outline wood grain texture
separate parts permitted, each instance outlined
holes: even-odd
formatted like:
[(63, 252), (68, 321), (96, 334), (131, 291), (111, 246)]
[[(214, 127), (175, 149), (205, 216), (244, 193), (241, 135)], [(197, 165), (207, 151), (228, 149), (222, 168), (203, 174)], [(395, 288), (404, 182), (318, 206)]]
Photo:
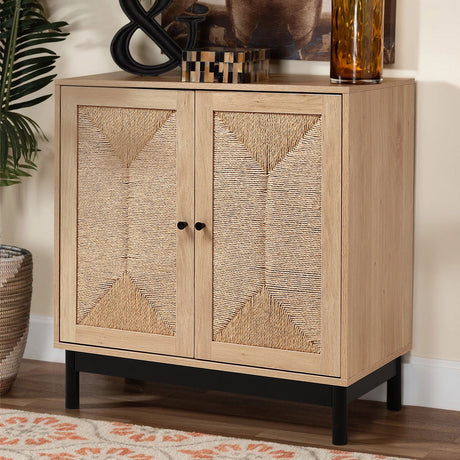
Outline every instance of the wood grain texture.
[(193, 227), (195, 212), (195, 177), (194, 173), (195, 161), (195, 144), (189, 140), (193, 136), (195, 125), (194, 109), (195, 105), (195, 97), (193, 93), (182, 91), (177, 94), (176, 116), (179, 128), (176, 141), (179, 154), (177, 160), (177, 176), (181, 182), (177, 192), (177, 222), (184, 221), (189, 225), (182, 231), (177, 231), (177, 264), (179, 268), (177, 274), (177, 323), (178, 333), (188, 332), (175, 344), (178, 356), (194, 356), (195, 324), (195, 290), (194, 283), (195, 257), (194, 231)]
[(343, 225), (342, 248), (343, 265), (342, 296), (343, 307), (342, 336), (344, 377), (351, 379), (356, 375), (365, 372), (375, 363), (390, 360), (396, 351), (410, 348), (412, 324), (413, 212), (414, 134), (414, 85), (395, 88), (382, 88), (377, 91), (344, 96), (343, 205)]
[[(284, 74), (280, 75), (272, 74), (268, 80), (256, 83), (245, 84), (205, 83), (182, 82), (180, 73), (172, 72), (156, 77), (135, 76), (124, 72), (115, 72), (110, 73), (57, 80), (57, 84), (65, 85), (86, 86), (121, 87), (133, 88), (199, 90), (230, 91), (261, 92), (302, 93), (349, 94), (376, 90), (375, 85), (341, 85), (330, 83), (329, 77), (313, 75), (290, 75)], [(378, 88), (383, 88), (413, 84), (413, 79), (405, 79), (385, 78)]]
[(209, 357), (211, 352), (212, 334), (212, 315), (209, 310), (212, 306), (213, 298), (212, 286), (213, 272), (212, 260), (213, 210), (213, 155), (212, 151), (214, 132), (213, 128), (214, 124), (212, 107), (214, 95), (210, 92), (197, 92), (196, 97), (196, 110), (195, 115), (196, 119), (195, 142), (195, 222), (205, 222), (206, 226), (201, 232), (195, 232), (195, 297), (196, 301), (195, 314), (195, 357)]
[[(64, 364), (23, 360), (18, 377), (10, 393), (1, 397), (0, 407), (5, 408), (135, 424), (259, 440), (327, 448), (331, 448), (331, 408), (279, 401), (212, 391), (138, 381), (92, 374), (81, 373), (81, 409), (68, 411), (64, 407)], [(384, 403), (358, 400), (349, 405), (349, 445), (339, 447), (343, 450), (428, 460), (455, 460), (459, 459), (460, 425), (460, 412), (410, 406), (406, 406), (399, 412), (388, 412)]]
[[(196, 293), (198, 301), (196, 307), (196, 358), (335, 376), (340, 375), (340, 289), (340, 152), (341, 102), (339, 96), (303, 95), (250, 94), (235, 92), (230, 99), (225, 92), (197, 93), (196, 207), (198, 220), (207, 223), (205, 230), (196, 234), (196, 258), (200, 260), (196, 269)], [(238, 296), (250, 299), (264, 286), (264, 278), (277, 298), (281, 298), (283, 308), (300, 330), (305, 323), (314, 337), (314, 320), (299, 318), (298, 303), (308, 312), (310, 283), (302, 271), (308, 272), (309, 261), (304, 261), (305, 255), (299, 255), (294, 262), (288, 256), (299, 248), (307, 254), (310, 248), (304, 240), (310, 238), (307, 229), (303, 234), (302, 227), (314, 226), (308, 207), (318, 208), (318, 203), (298, 198), (313, 191), (314, 180), (308, 181), (314, 148), (327, 144), (327, 149), (321, 148), (321, 158), (325, 165), (317, 194), (323, 194), (324, 203), (319, 205), (321, 219), (327, 219), (326, 239), (321, 239), (320, 250), (322, 262), (326, 268), (326, 280), (319, 285), (329, 303), (320, 302), (318, 323), (327, 324), (325, 335), (321, 329), (316, 340), (321, 346), (302, 348), (314, 353), (298, 354), (299, 346), (286, 345), (277, 349), (262, 346), (262, 341), (246, 340), (220, 340), (220, 344), (210, 333), (218, 334), (229, 324), (229, 320), (220, 320), (225, 291), (232, 300), (232, 318), (246, 303), (238, 300)], [(304, 132), (298, 135), (295, 129), (290, 137), (297, 140), (298, 145), (271, 170), (268, 166), (273, 160), (257, 161), (263, 152), (254, 154), (245, 129), (240, 130), (241, 120), (248, 113), (248, 119), (255, 116), (292, 117), (297, 124), (297, 114), (312, 116), (316, 122), (312, 124), (305, 118)], [(276, 202), (278, 207), (263, 206), (262, 251), (253, 236), (258, 233), (257, 222), (257, 200), (264, 200), (265, 194)], [(221, 141), (218, 133), (221, 120), (235, 128), (234, 142), (225, 139)], [(264, 175), (265, 168), (271, 185), (264, 194), (263, 182), (246, 190), (245, 185), (260, 176), (262, 182), (267, 179)], [(281, 254), (274, 258), (270, 266), (269, 248), (280, 250), (292, 263), (287, 265)], [(268, 263), (268, 275), (257, 278), (260, 264)], [(272, 182), (281, 175), (287, 179), (279, 184)], [(280, 332), (274, 328), (264, 333), (274, 335)], [(222, 200), (226, 203), (216, 211), (216, 207)], [(247, 129), (254, 129), (260, 126), (256, 122)], [(250, 218), (245, 218), (241, 211), (247, 212)], [(269, 229), (264, 229), (272, 220), (273, 224)], [(222, 239), (234, 245), (222, 244)], [(263, 123), (264, 130), (271, 123)], [(277, 225), (277, 214), (282, 217)], [(302, 152), (309, 152), (305, 159)], [(264, 231), (271, 232), (265, 238)], [(255, 139), (262, 137), (256, 132)], [(238, 188), (231, 184), (242, 184)], [(246, 243), (250, 250), (244, 250)], [(227, 279), (230, 284), (221, 281)]]
[(61, 88), (61, 129), (60, 158), (61, 167), (60, 174), (60, 260), (59, 264), (60, 286), (59, 311), (60, 340), (74, 342), (77, 309), (76, 304), (77, 295), (76, 288), (76, 281), (77, 271), (76, 262), (77, 256), (76, 251), (77, 233), (77, 178), (76, 171), (78, 170), (77, 161), (77, 120), (76, 101), (72, 101), (70, 97), (72, 90), (68, 88)]
[(61, 140), (60, 136), (61, 130), (61, 86), (55, 84), (55, 131), (54, 146), (55, 150), (54, 161), (54, 176), (55, 180), (54, 187), (54, 342), (59, 341), (60, 315), (59, 316), (60, 294), (60, 213), (60, 179), (61, 169), (60, 158)]
[[(61, 320), (61, 338), (56, 333), (56, 344), (61, 348), (192, 366), (344, 386), (349, 385), (386, 363), (410, 350), (412, 318), (412, 263), (414, 124), (414, 82), (406, 79), (387, 79), (380, 85), (331, 85), (326, 77), (280, 76), (263, 83), (239, 86), (183, 83), (169, 75), (152, 78), (135, 77), (119, 73), (62, 80), (57, 83), (57, 92), (79, 95), (78, 103), (90, 104), (94, 101), (107, 106), (149, 108), (154, 100), (156, 109), (177, 110), (178, 125), (183, 127), (177, 138), (178, 150), (184, 153), (176, 164), (184, 187), (178, 191), (177, 220), (187, 221), (190, 226), (177, 234), (182, 273), (178, 273), (178, 286), (182, 285), (178, 299), (178, 320), (181, 324), (180, 340), (174, 345), (161, 341), (147, 353), (147, 340), (135, 351), (128, 336), (117, 344), (104, 342), (104, 337), (93, 336), (95, 347), (88, 346), (84, 334), (75, 341), (73, 306), (75, 302), (75, 254), (73, 229), (75, 203), (74, 160), (55, 166), (62, 185), (61, 203), (56, 210), (58, 221), (55, 233), (61, 233), (57, 263), (66, 268), (57, 281), (56, 292), (61, 288), (61, 305), (66, 305), (69, 315)], [(247, 112), (321, 115), (324, 128), (323, 146), (326, 153), (323, 162), (324, 181), (322, 191), (326, 211), (323, 215), (323, 294), (322, 329), (328, 347), (336, 352), (323, 354), (320, 360), (294, 355), (286, 360), (278, 349), (273, 357), (266, 356), (266, 348), (255, 347), (252, 359), (250, 347), (239, 345), (235, 348), (213, 349), (212, 331), (213, 235), (214, 227), (213, 204), (213, 111)], [(62, 103), (56, 110), (61, 110), (60, 129), (70, 134), (60, 138), (63, 151), (75, 151), (74, 126), (66, 104)], [(205, 229), (199, 232), (192, 229), (196, 221), (207, 223)], [(168, 87), (191, 91), (165, 91)], [(151, 88), (155, 97), (146, 97)]]
[[(155, 110), (169, 111), (171, 121), (176, 126), (170, 148), (161, 147), (161, 155), (156, 154), (160, 148), (156, 143), (156, 135), (150, 140), (145, 137), (146, 147), (137, 148), (137, 157), (121, 146), (121, 158), (127, 157), (125, 163), (131, 166), (137, 186), (131, 193), (133, 200), (133, 210), (141, 221), (139, 229), (130, 227), (130, 231), (137, 231), (136, 238), (142, 241), (145, 237), (146, 229), (154, 227), (161, 238), (163, 224), (169, 226), (175, 239), (178, 232), (176, 228), (177, 207), (175, 197), (172, 203), (166, 201), (159, 204), (161, 211), (165, 206), (170, 220), (148, 218), (139, 206), (154, 201), (155, 196), (148, 198), (143, 195), (155, 193), (155, 188), (151, 183), (156, 174), (149, 174), (148, 168), (139, 169), (137, 164), (147, 154), (155, 160), (176, 150), (177, 144), (182, 146), (172, 164), (174, 188), (176, 196), (193, 196), (193, 176), (190, 170), (193, 165), (183, 139), (193, 137), (193, 94), (159, 91), (154, 99), (146, 100), (140, 96), (138, 91), (100, 88), (81, 88), (67, 87), (62, 89), (64, 107), (62, 121), (62, 170), (68, 179), (61, 182), (61, 221), (62, 225), (61, 238), (63, 253), (60, 266), (61, 278), (61, 341), (98, 345), (104, 343), (109, 346), (133, 349), (128, 343), (138, 344), (134, 349), (186, 356), (193, 356), (193, 294), (193, 282), (189, 279), (193, 270), (193, 259), (182, 265), (176, 265), (176, 259), (193, 250), (193, 239), (186, 238), (186, 234), (177, 236), (177, 245), (174, 240), (173, 248), (177, 248), (177, 254), (173, 255), (175, 261), (144, 260), (143, 243), (129, 250), (130, 258), (126, 261), (129, 270), (141, 283), (142, 295), (133, 287), (134, 298), (143, 297), (135, 304), (149, 310), (152, 298), (162, 296), (155, 296), (156, 282), (145, 281), (142, 273), (137, 273), (142, 266), (154, 264), (154, 271), (161, 276), (174, 276), (173, 303), (175, 318), (169, 318), (167, 327), (160, 327), (157, 334), (143, 334), (151, 330), (150, 326), (145, 327), (137, 321), (135, 326), (130, 319), (128, 311), (118, 317), (125, 325), (117, 330), (108, 328), (116, 326), (117, 317), (112, 314), (108, 325), (96, 318), (95, 327), (77, 324), (76, 311), (77, 294), (76, 289), (78, 272), (75, 267), (84, 253), (80, 251), (78, 258), (76, 241), (77, 217), (81, 195), (77, 196), (77, 171), (76, 164), (78, 155), (77, 134), (78, 107), (102, 106), (102, 115), (97, 120), (98, 124), (104, 123), (106, 114), (104, 107), (115, 107), (116, 114), (130, 112), (130, 108), (140, 106), (144, 111), (137, 109), (136, 114), (150, 113)], [(98, 231), (88, 229), (87, 236), (91, 240), (91, 234), (104, 235), (107, 231), (108, 219), (104, 219)], [(160, 164), (152, 170), (161, 176), (158, 180), (160, 185), (165, 181)], [(176, 336), (170, 339), (160, 336), (177, 326)], [(145, 243), (154, 253), (158, 252), (153, 239), (149, 238)], [(93, 214), (102, 213), (90, 202), (85, 209)], [(109, 142), (118, 139), (116, 130), (109, 128)], [(114, 222), (105, 238), (110, 239), (114, 232), (115, 226), (124, 223), (119, 220), (118, 224)], [(193, 201), (187, 200), (184, 204), (191, 205), (186, 218), (193, 216)], [(99, 183), (96, 189), (97, 193), (110, 188), (110, 184), (104, 187)], [(144, 318), (149, 317), (160, 325), (159, 317), (153, 318), (146, 310)], [(175, 122), (178, 108), (184, 112), (179, 116), (181, 124)], [(107, 203), (116, 203), (113, 196), (109, 196)], [(85, 181), (92, 174), (89, 170), (84, 175)], [(162, 131), (160, 122), (157, 127), (158, 137)], [(176, 309), (177, 298), (184, 302)], [(176, 288), (183, 289), (176, 299)], [(136, 196), (136, 190), (142, 194), (143, 200)], [(89, 151), (96, 152), (94, 146), (89, 145)], [(164, 120), (164, 127), (169, 123), (168, 118)], [(184, 179), (176, 175), (184, 172)], [(110, 312), (114, 305), (106, 305)], [(156, 194), (164, 200), (164, 194)], [(161, 316), (167, 313), (157, 311)], [(152, 268), (147, 274), (152, 276)], [(100, 206), (106, 201), (100, 200)], [(116, 274), (123, 275), (123, 270)], [(169, 273), (173, 267), (174, 273)]]
[[(118, 348), (109, 348), (102, 343), (104, 339), (100, 339), (101, 346), (92, 346), (70, 343), (56, 342), (54, 346), (61, 349), (111, 356), (142, 360), (153, 362), (186, 366), (198, 368), (217, 370), (254, 375), (279, 378), (283, 379), (343, 386), (349, 385), (353, 382), (337, 377), (331, 377), (300, 372), (296, 372), (264, 367), (251, 366), (245, 365), (232, 364), (220, 361), (215, 361), (166, 355)], [(308, 355), (307, 358), (302, 353), (302, 359), (307, 361), (305, 365), (319, 365), (319, 360), (317, 355)], [(265, 362), (269, 362), (267, 356), (262, 356)], [(308, 361), (308, 356), (312, 356), (313, 361)], [(197, 336), (197, 342), (200, 337)], [(223, 352), (227, 353), (228, 349)]]
[(321, 354), (321, 370), (324, 375), (330, 370), (334, 370), (334, 375), (344, 377), (340, 360), (342, 354), (347, 352), (342, 347), (340, 338), (341, 334), (341, 247), (342, 240), (341, 229), (341, 204), (343, 200), (341, 186), (342, 182), (341, 171), (342, 140), (339, 134), (342, 123), (342, 98), (338, 96), (325, 96), (323, 110), (323, 127), (322, 192), (322, 283), (322, 308), (321, 323), (323, 344), (327, 344), (327, 352)]

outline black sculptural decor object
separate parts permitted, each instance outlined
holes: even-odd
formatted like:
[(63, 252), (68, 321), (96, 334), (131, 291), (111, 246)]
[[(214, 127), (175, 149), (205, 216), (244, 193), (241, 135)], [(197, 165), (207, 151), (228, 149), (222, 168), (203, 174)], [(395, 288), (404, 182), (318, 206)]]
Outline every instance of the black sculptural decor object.
[[(172, 0), (156, 0), (153, 6), (147, 12), (142, 6), (139, 0), (119, 0), (120, 5), (124, 12), (131, 21), (119, 30), (115, 35), (111, 44), (111, 51), (112, 57), (119, 67), (128, 72), (139, 75), (155, 76), (173, 69), (181, 64), (183, 50), (166, 32), (154, 18), (169, 6)], [(129, 47), (132, 37), (137, 29), (141, 29), (147, 36), (153, 40), (156, 44), (169, 58), (166, 62), (156, 65), (145, 65), (138, 62), (132, 57)], [(197, 36), (197, 24), (205, 19), (200, 16), (190, 16), (185, 14), (180, 16), (176, 19), (187, 24), (188, 30), (186, 49), (190, 49), (195, 47)]]

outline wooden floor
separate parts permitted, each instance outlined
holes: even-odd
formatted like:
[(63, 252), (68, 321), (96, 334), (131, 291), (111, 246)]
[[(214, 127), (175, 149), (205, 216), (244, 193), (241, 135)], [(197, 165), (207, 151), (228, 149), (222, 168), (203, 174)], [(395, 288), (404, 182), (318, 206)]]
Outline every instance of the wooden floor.
[[(120, 378), (81, 373), (81, 408), (77, 410), (64, 410), (64, 365), (24, 360), (17, 380), (12, 390), (0, 399), (0, 407), (102, 420), (127, 422), (137, 424), (277, 442), (320, 447), (331, 447), (331, 408), (326, 408), (195, 389), (125, 380)], [(439, 410), (407, 406), (400, 412), (389, 412), (382, 403), (357, 400), (349, 406), (349, 444), (342, 449), (419, 459), (442, 460), (460, 460), (460, 412)]]

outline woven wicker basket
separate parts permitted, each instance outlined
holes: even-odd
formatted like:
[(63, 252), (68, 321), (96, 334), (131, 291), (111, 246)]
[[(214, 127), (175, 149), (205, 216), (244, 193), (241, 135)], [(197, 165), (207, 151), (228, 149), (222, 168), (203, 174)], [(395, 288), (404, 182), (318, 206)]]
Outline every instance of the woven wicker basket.
[(26, 344), (28, 332), (32, 289), (32, 256), (29, 251), (15, 247), (0, 245), (0, 395), (9, 391), (16, 377)]

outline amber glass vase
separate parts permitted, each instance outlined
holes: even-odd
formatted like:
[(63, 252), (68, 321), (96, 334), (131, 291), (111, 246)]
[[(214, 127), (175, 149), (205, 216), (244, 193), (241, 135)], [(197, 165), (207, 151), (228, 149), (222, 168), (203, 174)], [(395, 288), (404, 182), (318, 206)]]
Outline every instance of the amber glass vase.
[(382, 79), (383, 57), (383, 32), (384, 0), (332, 0), (331, 62), (330, 73), (331, 81), (335, 83), (380, 83)]

